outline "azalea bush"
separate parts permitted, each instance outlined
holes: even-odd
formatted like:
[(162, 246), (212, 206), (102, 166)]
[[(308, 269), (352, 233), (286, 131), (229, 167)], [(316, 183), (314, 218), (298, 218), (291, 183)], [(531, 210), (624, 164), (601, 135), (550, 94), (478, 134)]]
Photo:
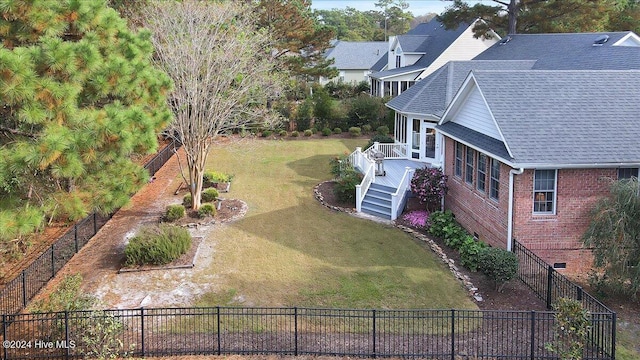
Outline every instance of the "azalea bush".
[(406, 221), (413, 227), (418, 228), (425, 228), (429, 227), (429, 212), (425, 210), (414, 210), (404, 215), (403, 218)]
[(420, 202), (426, 204), (428, 210), (436, 210), (440, 208), (441, 201), (448, 191), (447, 182), (447, 177), (440, 168), (426, 168), (416, 169), (411, 181), (411, 190), (418, 198)]

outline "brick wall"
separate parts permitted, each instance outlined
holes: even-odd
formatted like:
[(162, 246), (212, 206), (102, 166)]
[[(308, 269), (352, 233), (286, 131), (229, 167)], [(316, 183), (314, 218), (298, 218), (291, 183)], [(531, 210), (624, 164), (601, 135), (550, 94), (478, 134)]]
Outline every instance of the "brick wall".
[(489, 168), (487, 172), (486, 188), (484, 192), (477, 190), (475, 184), (476, 177), (474, 173), (474, 184), (465, 183), (464, 171), (462, 178), (454, 176), (455, 156), (454, 141), (445, 137), (445, 172), (448, 177), (449, 192), (445, 199), (445, 208), (452, 211), (456, 216), (457, 221), (472, 234), (476, 233), (482, 241), (496, 247), (506, 248), (507, 230), (509, 167), (501, 164), (498, 201), (490, 198), (489, 193), (490, 179)]
[(607, 178), (617, 178), (617, 169), (559, 169), (557, 175), (556, 215), (539, 215), (533, 214), (533, 184), (534, 170), (527, 170), (521, 175), (516, 176), (514, 186), (514, 237), (520, 242), (550, 264), (559, 263), (566, 263), (566, 270), (557, 269), (568, 274), (576, 274), (587, 273), (592, 263), (592, 257), (590, 252), (582, 246), (581, 237), (588, 225), (589, 219), (588, 213), (596, 201), (608, 194), (608, 185)]
[[(552, 215), (533, 215), (533, 182), (534, 170), (527, 170), (514, 178), (514, 220), (513, 237), (548, 263), (566, 263), (566, 269), (557, 269), (569, 275), (586, 275), (592, 263), (592, 256), (589, 250), (582, 247), (581, 237), (589, 223), (588, 213), (595, 201), (608, 194), (607, 178), (617, 178), (617, 169), (559, 169), (557, 176), (556, 214)], [(464, 170), (462, 178), (454, 176), (455, 160), (455, 141), (445, 137), (445, 172), (448, 176), (449, 192), (445, 199), (445, 208), (452, 211), (456, 216), (457, 221), (471, 233), (477, 233), (482, 241), (497, 247), (506, 248), (507, 234), (509, 175), (510, 166), (501, 164), (499, 198), (497, 202), (489, 197), (489, 178), (487, 174), (487, 189), (484, 193), (476, 190), (474, 173), (474, 184), (465, 183)]]

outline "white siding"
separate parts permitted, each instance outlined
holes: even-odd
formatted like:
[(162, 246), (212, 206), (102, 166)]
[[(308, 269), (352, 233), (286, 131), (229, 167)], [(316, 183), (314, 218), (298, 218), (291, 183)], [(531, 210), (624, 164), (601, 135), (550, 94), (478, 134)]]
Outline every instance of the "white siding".
[(496, 139), (501, 140), (501, 136), (489, 111), (477, 87), (474, 87), (467, 96), (466, 99), (459, 99), (463, 101), (461, 107), (453, 117), (451, 121), (458, 124)]
[(423, 55), (424, 54), (412, 54), (410, 55), (404, 54), (403, 63), (403, 67), (414, 65)]
[(449, 61), (463, 61), (470, 60), (497, 42), (497, 39), (486, 40), (473, 38), (472, 25), (467, 29), (432, 63), (432, 64), (420, 74), (419, 79), (422, 79), (435, 71), (441, 67)]

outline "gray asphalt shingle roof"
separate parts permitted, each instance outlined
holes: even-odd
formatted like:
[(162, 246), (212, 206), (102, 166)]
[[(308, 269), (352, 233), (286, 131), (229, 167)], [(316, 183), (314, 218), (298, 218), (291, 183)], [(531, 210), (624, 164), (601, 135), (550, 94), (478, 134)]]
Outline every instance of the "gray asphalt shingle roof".
[[(473, 76), (492, 113), (517, 166), (528, 167), (550, 165), (608, 165), (640, 163), (640, 70), (613, 71), (608, 70), (590, 71), (553, 71), (541, 70), (519, 71), (481, 71), (473, 71)], [(444, 124), (438, 128), (446, 133), (451, 126)]]
[(397, 111), (408, 113), (428, 115), (436, 117), (441, 117), (455, 94), (466, 78), (471, 70), (527, 70), (532, 68), (536, 61), (531, 60), (509, 61), (501, 60), (494, 61), (451, 61), (388, 102), (387, 106)]
[[(414, 52), (425, 53), (415, 64), (405, 67), (378, 72), (371, 75), (373, 77), (379, 79), (395, 75), (418, 71), (425, 69), (435, 61), (470, 25), (465, 23), (452, 30), (448, 30), (435, 18), (427, 23), (420, 24), (405, 34), (398, 36), (401, 46), (404, 52)], [(424, 42), (417, 44), (420, 38)], [(405, 43), (410, 49), (405, 48)]]
[[(537, 60), (534, 69), (557, 70), (601, 70), (606, 69), (615, 70), (640, 69), (640, 47), (622, 46), (612, 46), (618, 41), (632, 32), (587, 33), (530, 34), (520, 34), (510, 35), (511, 39), (504, 45), (497, 43), (474, 58), (474, 60)], [(594, 41), (604, 35), (609, 36), (609, 40), (601, 46), (593, 46)]]
[(333, 66), (339, 69), (343, 69), (347, 70), (352, 69), (370, 69), (380, 58), (386, 54), (388, 47), (388, 42), (353, 42), (337, 41), (334, 46), (325, 55), (326, 58), (335, 59)]

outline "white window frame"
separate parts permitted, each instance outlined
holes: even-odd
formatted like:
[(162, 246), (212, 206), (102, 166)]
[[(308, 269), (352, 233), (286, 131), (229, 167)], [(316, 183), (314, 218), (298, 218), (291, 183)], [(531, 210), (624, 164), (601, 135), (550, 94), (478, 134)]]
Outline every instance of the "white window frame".
[[(478, 152), (477, 158), (476, 171), (476, 177), (475, 181), (476, 185), (476, 189), (484, 194), (486, 191), (487, 177), (489, 158), (485, 153)], [(484, 168), (485, 169), (481, 170), (481, 158), (484, 158)], [(480, 180), (482, 177), (482, 183), (483, 187), (480, 187)]]
[(463, 177), (465, 163), (464, 165), (464, 158), (465, 146), (461, 143), (456, 141), (454, 147), (455, 145), (455, 155), (454, 172), (454, 176), (459, 178), (462, 179)]
[[(556, 215), (557, 211), (557, 203), (558, 173), (558, 169), (534, 169), (533, 179), (532, 196), (532, 210), (534, 215)], [(541, 195), (543, 193), (553, 192), (552, 205), (553, 208), (552, 211), (535, 211), (536, 199), (536, 191), (535, 187), (536, 179), (536, 173), (539, 171), (554, 171), (554, 184), (553, 190), (546, 190), (540, 191)]]
[[(500, 172), (501, 166), (499, 161), (493, 158), (489, 158), (489, 198), (495, 201), (499, 201), (500, 195)], [(496, 177), (494, 177), (494, 164), (498, 164), (497, 170)], [(496, 196), (493, 196), (493, 185), (495, 182), (496, 186)]]

